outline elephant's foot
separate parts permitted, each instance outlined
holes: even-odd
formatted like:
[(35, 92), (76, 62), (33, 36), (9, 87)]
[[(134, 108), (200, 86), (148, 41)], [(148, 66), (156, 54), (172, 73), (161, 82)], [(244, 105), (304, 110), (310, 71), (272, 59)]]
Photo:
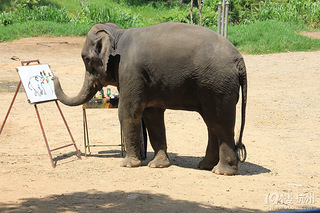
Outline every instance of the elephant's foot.
[(238, 166), (237, 164), (231, 165), (229, 165), (226, 161), (225, 163), (221, 163), (221, 160), (212, 170), (213, 173), (221, 175), (234, 175), (238, 174)]
[(163, 168), (168, 167), (170, 166), (170, 162), (167, 156), (164, 152), (159, 152), (154, 158), (153, 160), (149, 162), (148, 166), (152, 168)]
[(137, 167), (141, 166), (142, 162), (139, 158), (135, 157), (128, 157), (126, 156), (123, 160), (121, 164), (119, 165), (122, 167), (126, 167), (130, 168), (133, 167)]
[(216, 160), (211, 160), (206, 157), (202, 159), (199, 163), (198, 168), (205, 170), (212, 170), (215, 165), (217, 165), (218, 161), (218, 159)]

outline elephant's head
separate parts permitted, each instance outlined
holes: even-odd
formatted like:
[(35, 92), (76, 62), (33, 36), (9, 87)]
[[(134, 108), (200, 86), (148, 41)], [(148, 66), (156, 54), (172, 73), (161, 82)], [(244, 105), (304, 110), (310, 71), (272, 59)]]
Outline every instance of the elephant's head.
[(73, 97), (68, 97), (64, 92), (61, 87), (59, 80), (56, 76), (54, 79), (54, 83), (55, 93), (58, 99), (64, 104), (71, 106), (75, 106), (80, 105), (88, 101), (95, 95), (97, 91), (101, 90), (103, 86), (112, 85), (117, 86), (117, 67), (119, 63), (120, 57), (119, 55), (114, 55), (116, 47), (117, 40), (119, 36), (119, 32), (115, 32), (122, 29), (118, 25), (111, 23), (107, 23), (105, 24), (97, 24), (92, 27), (88, 33), (84, 46), (82, 50), (82, 58), (84, 62), (86, 71), (85, 76), (84, 82), (81, 90), (77, 96)]

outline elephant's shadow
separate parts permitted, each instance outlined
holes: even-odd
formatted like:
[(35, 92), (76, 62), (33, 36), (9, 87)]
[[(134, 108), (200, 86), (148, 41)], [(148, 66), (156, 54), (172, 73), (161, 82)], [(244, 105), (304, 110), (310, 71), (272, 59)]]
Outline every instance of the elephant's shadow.
[[(168, 154), (171, 164), (180, 167), (192, 169), (199, 169), (198, 166), (199, 163), (202, 159), (202, 157), (187, 156), (183, 156), (179, 155), (176, 153), (168, 153)], [(249, 162), (239, 163), (239, 174), (248, 176), (252, 175), (256, 175), (266, 173), (270, 173), (271, 171), (269, 169), (257, 164)], [(95, 157), (108, 158), (112, 157), (121, 158), (121, 152), (117, 150), (110, 150), (106, 151), (99, 151), (98, 154), (92, 154), (88, 156)], [(143, 162), (142, 166), (147, 166), (148, 162), (152, 160), (154, 153), (152, 152), (147, 152), (147, 157)]]
[[(185, 168), (194, 169), (199, 169), (198, 166), (199, 163), (202, 159), (202, 157), (186, 156), (181, 156), (176, 153), (168, 153), (171, 164), (177, 166)], [(242, 175), (246, 175), (248, 176), (261, 174), (265, 173), (269, 173), (272, 171), (267, 168), (263, 167), (263, 166), (248, 162), (244, 162), (239, 164), (239, 174)], [(153, 157), (153, 153), (152, 152), (148, 153), (147, 158), (144, 162), (144, 165), (148, 163), (152, 158)]]

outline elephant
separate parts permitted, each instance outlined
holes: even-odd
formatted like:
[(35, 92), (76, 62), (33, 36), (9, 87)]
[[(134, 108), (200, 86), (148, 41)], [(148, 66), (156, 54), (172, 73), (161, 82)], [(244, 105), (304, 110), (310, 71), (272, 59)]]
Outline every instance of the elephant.
[[(91, 99), (97, 91), (108, 85), (117, 86), (120, 96), (118, 110), (118, 115), (123, 134), (126, 154), (120, 166), (125, 167), (138, 167), (142, 165), (140, 154), (141, 126), (141, 120), (143, 116), (151, 145), (154, 150), (154, 157), (147, 165), (152, 168), (159, 168), (171, 166), (168, 156), (164, 115), (166, 109), (194, 111), (200, 114), (207, 127), (208, 135), (208, 142), (204, 158), (200, 162), (198, 167), (221, 175), (234, 175), (238, 173), (239, 156), (236, 151), (244, 148), (242, 138), (244, 130), (247, 99), (247, 75), (244, 59), (235, 46), (222, 36), (205, 27), (181, 23), (172, 23), (162, 23), (145, 27), (124, 29), (113, 23), (95, 24), (89, 31), (81, 53), (85, 68), (85, 77), (83, 85), (78, 95), (71, 97), (67, 96), (61, 87), (58, 76), (54, 78), (54, 85), (57, 98), (64, 104), (71, 106), (76, 106), (84, 103)], [(236, 106), (242, 93), (240, 133), (236, 143), (234, 132), (236, 117)]]
[(34, 92), (34, 96), (38, 96), (47, 95), (46, 91), (43, 86), (45, 81), (45, 77), (44, 79), (42, 72), (40, 72), (40, 75), (38, 75), (34, 76), (29, 79), (28, 88), (32, 91)]

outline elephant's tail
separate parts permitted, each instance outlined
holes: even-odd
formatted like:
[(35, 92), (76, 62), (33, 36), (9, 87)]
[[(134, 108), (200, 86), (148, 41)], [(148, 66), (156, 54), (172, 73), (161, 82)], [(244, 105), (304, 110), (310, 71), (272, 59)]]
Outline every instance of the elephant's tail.
[(241, 125), (240, 130), (239, 137), (236, 143), (236, 151), (238, 158), (240, 162), (244, 162), (246, 158), (246, 150), (244, 145), (242, 141), (243, 134), (244, 130), (245, 122), (246, 109), (247, 99), (247, 76), (245, 64), (243, 58), (241, 58), (238, 63), (237, 67), (238, 67), (239, 74), (239, 78), (241, 89), (242, 102), (241, 109)]

